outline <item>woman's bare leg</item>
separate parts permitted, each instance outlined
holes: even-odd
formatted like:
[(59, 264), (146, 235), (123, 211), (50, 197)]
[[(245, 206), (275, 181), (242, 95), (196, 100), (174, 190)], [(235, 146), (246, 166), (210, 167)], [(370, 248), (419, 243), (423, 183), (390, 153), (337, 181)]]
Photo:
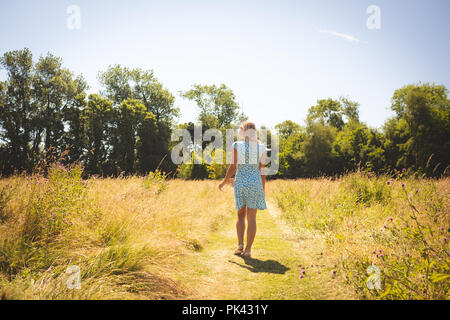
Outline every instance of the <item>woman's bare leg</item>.
[(237, 216), (236, 228), (238, 240), (238, 246), (244, 243), (245, 222), (245, 220), (247, 208), (248, 207), (244, 206), (238, 211)]
[(244, 251), (246, 252), (250, 252), (256, 233), (256, 217), (257, 209), (247, 209), (247, 241), (246, 246)]

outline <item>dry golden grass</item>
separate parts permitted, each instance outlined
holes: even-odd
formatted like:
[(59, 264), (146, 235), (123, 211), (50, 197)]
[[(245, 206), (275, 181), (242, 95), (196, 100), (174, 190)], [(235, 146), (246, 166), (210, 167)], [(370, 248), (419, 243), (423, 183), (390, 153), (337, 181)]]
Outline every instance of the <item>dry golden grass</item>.
[[(0, 291), (5, 298), (18, 299), (63, 299), (67, 298), (84, 299), (174, 299), (188, 296), (191, 291), (182, 284), (172, 280), (172, 275), (183, 272), (180, 262), (184, 256), (201, 249), (210, 234), (219, 228), (222, 222), (232, 216), (233, 203), (232, 195), (222, 194), (219, 198), (215, 182), (157, 181), (136, 177), (117, 179), (92, 179), (87, 182), (86, 193), (79, 209), (65, 213), (65, 218), (72, 223), (50, 239), (23, 242), (23, 236), (33, 212), (29, 209), (37, 197), (32, 190), (37, 188), (40, 194), (51, 188), (51, 182), (42, 178), (38, 181), (21, 177), (0, 180), (0, 188), (11, 195), (1, 208), (4, 218), (0, 226)], [(65, 283), (67, 276), (64, 272), (69, 265), (79, 265), (81, 269), (82, 290), (67, 290)], [(52, 202), (52, 196), (60, 195), (50, 191), (43, 201)], [(45, 210), (51, 210), (51, 203)]]
[[(320, 272), (334, 270), (342, 282), (336, 289), (340, 290), (348, 286), (353, 287), (356, 298), (421, 299), (447, 299), (450, 281), (448, 236), (450, 221), (450, 179), (432, 180), (401, 177), (397, 180), (383, 176), (376, 178), (360, 173), (354, 173), (335, 181), (328, 179), (302, 179), (294, 181), (275, 181), (270, 184), (272, 194), (282, 211), (281, 217), (288, 221), (299, 237), (306, 245), (305, 249), (308, 253), (303, 256), (303, 266), (309, 266), (312, 272)], [(383, 290), (368, 290), (366, 286), (367, 274), (365, 269), (372, 264), (381, 267)]]
[[(231, 254), (235, 245), (234, 222), (235, 209), (232, 188), (219, 192), (216, 181), (196, 181), (168, 180), (159, 172), (144, 177), (115, 178), (82, 180), (76, 168), (55, 167), (48, 178), (19, 176), (0, 180), (0, 297), (7, 299), (181, 299), (190, 298), (213, 299), (279, 299), (446, 298), (448, 293), (448, 243), (443, 242), (449, 223), (449, 180), (417, 180), (404, 178), (405, 188), (398, 180), (386, 185), (386, 177), (375, 178), (357, 174), (347, 176), (337, 181), (322, 179), (287, 181), (270, 181), (267, 188), (269, 209), (258, 214), (258, 232), (253, 252), (255, 257), (254, 261), (243, 261)], [(407, 253), (415, 258), (417, 268), (410, 269), (411, 280), (415, 287), (410, 292), (393, 287), (390, 293), (372, 292), (365, 289), (367, 263), (379, 264), (390, 278), (403, 265), (393, 262)], [(411, 240), (400, 226), (403, 220), (411, 222), (411, 202), (417, 210), (417, 223), (431, 229), (434, 236), (425, 235), (426, 245), (416, 239)], [(441, 280), (425, 293), (419, 292), (427, 282), (423, 278), (424, 272), (419, 257), (424, 249), (435, 249), (436, 256), (429, 255), (429, 260), (434, 262), (426, 276), (441, 275)], [(68, 277), (66, 270), (71, 265), (79, 265), (81, 272), (81, 289), (69, 290), (66, 284)], [(384, 257), (371, 252), (382, 249)], [(410, 227), (411, 234), (416, 236), (417, 228)], [(303, 278), (298, 278), (303, 268), (306, 272)]]

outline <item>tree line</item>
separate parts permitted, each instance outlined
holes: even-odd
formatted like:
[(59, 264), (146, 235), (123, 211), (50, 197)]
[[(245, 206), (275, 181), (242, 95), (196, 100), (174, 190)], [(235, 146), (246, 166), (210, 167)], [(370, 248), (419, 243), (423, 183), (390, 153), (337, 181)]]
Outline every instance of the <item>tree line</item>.
[(412, 84), (396, 90), (393, 95), (391, 108), (395, 112), (395, 116), (385, 122), (381, 129), (371, 128), (359, 120), (358, 103), (342, 98), (338, 100), (328, 99), (318, 100), (317, 104), (309, 109), (305, 127), (286, 120), (275, 127), (280, 135), (280, 177), (313, 177), (319, 175), (339, 175), (346, 172), (362, 169), (378, 173), (389, 173), (394, 170), (409, 170), (417, 174), (438, 177), (445, 173), (450, 160), (450, 102), (447, 89), (443, 85), (425, 84)]
[[(6, 72), (6, 79), (0, 82), (0, 174), (10, 175), (16, 172), (31, 172), (41, 160), (52, 161), (50, 155), (63, 155), (65, 163), (82, 162), (88, 175), (115, 176), (122, 174), (145, 174), (158, 168), (179, 177), (189, 179), (217, 178), (225, 174), (226, 164), (184, 164), (177, 167), (170, 160), (170, 151), (176, 142), (171, 142), (171, 133), (179, 127), (194, 132), (194, 122), (178, 123), (179, 108), (175, 107), (175, 96), (158, 81), (153, 71), (114, 65), (99, 73), (100, 92), (87, 95), (88, 85), (82, 76), (76, 75), (63, 66), (62, 59), (49, 53), (35, 61), (30, 50), (26, 49), (5, 52), (0, 59), (0, 65)], [(420, 83), (408, 85), (393, 92), (391, 108), (396, 114), (379, 129), (369, 127), (359, 120), (359, 104), (346, 98), (317, 100), (317, 105), (310, 107), (304, 126), (289, 119), (274, 127), (280, 141), (279, 166), (278, 178), (314, 177), (321, 175), (338, 175), (361, 167), (377, 173), (403, 168), (431, 176), (439, 176), (445, 173), (450, 158), (450, 102), (447, 89), (442, 85)], [(235, 126), (248, 117), (242, 113), (232, 90), (224, 85), (196, 85), (180, 94), (182, 98), (195, 101), (199, 111), (196, 123), (202, 125), (202, 129), (217, 128), (224, 131)]]

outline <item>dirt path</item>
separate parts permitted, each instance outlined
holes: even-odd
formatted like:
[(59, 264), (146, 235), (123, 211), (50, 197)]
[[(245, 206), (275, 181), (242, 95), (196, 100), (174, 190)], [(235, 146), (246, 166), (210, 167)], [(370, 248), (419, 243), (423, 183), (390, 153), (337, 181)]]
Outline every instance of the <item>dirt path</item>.
[(299, 279), (300, 270), (298, 266), (302, 258), (302, 249), (305, 245), (304, 240), (299, 241), (292, 230), (280, 220), (278, 208), (268, 200), (268, 210), (258, 212), (257, 223), (257, 234), (252, 251), (253, 259), (244, 259), (233, 254), (236, 245), (235, 223), (234, 219), (227, 220), (218, 232), (214, 234), (204, 249), (188, 257), (184, 261), (185, 266), (189, 268), (190, 272), (184, 279), (179, 280), (196, 292), (192, 298), (199, 299), (314, 299), (323, 297), (322, 291), (312, 277)]

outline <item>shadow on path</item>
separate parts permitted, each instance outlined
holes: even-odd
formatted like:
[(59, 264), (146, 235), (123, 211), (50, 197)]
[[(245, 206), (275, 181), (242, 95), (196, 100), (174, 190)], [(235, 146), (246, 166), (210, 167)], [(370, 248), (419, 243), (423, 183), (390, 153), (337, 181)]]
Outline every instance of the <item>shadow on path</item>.
[(253, 258), (243, 258), (245, 264), (242, 264), (229, 260), (229, 262), (237, 265), (250, 271), (255, 273), (262, 272), (277, 274), (284, 274), (291, 269), (275, 260), (261, 260)]

